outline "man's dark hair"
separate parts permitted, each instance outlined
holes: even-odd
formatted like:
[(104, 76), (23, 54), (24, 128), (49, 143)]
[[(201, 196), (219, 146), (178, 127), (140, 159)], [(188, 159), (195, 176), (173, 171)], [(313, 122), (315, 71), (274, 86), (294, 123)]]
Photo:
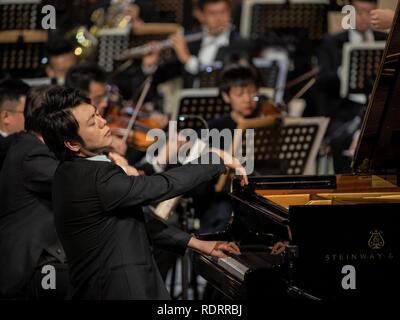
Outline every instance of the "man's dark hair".
[(225, 2), (231, 9), (232, 5), (232, 1), (230, 0), (198, 0), (197, 3), (198, 8), (202, 11), (203, 11), (205, 6), (209, 4), (212, 4), (220, 2)]
[(7, 79), (1, 82), (0, 83), (0, 111), (2, 110), (3, 106), (6, 101), (18, 101), (22, 96), (26, 96), (28, 92), (30, 87), (26, 83), (21, 80), (17, 79)]
[(219, 76), (219, 84), (220, 82), (219, 89), (221, 94), (224, 93), (228, 94), (231, 88), (234, 86), (244, 87), (250, 85), (254, 85), (259, 89), (261, 81), (258, 71), (253, 67), (249, 65), (245, 64), (232, 64), (225, 67), (221, 72)]
[(96, 64), (82, 64), (84, 65), (75, 66), (70, 69), (66, 75), (65, 86), (71, 88), (77, 89), (88, 93), (90, 84), (93, 80), (94, 81), (102, 83), (107, 83), (107, 75), (106, 71)]
[(42, 104), (44, 100), (48, 90), (54, 86), (48, 85), (44, 85), (36, 87), (30, 89), (26, 97), (25, 110), (24, 108), (25, 128), (26, 131), (33, 131), (37, 133), (41, 133), (41, 125), (39, 120), (36, 115), (38, 114), (38, 109), (42, 107)]
[(40, 121), (41, 133), (45, 142), (51, 151), (55, 153), (56, 157), (60, 160), (64, 160), (73, 156), (73, 152), (67, 148), (64, 144), (65, 141), (73, 141), (78, 142), (84, 145), (84, 142), (78, 133), (79, 125), (72, 113), (70, 110), (82, 104), (90, 104), (90, 100), (81, 92), (78, 90), (70, 88), (66, 88), (58, 86), (55, 86), (48, 89), (44, 94), (43, 100), (40, 108), (38, 108), (34, 115)]

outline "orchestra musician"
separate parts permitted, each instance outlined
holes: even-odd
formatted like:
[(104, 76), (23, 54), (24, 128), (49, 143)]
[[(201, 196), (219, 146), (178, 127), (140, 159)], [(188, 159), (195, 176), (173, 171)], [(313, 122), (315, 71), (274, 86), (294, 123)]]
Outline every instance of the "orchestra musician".
[[(355, 44), (365, 42), (381, 41), (385, 40), (387, 35), (385, 33), (372, 30), (371, 21), (371, 15), (377, 6), (376, 0), (355, 0), (351, 2), (356, 11), (356, 28), (347, 30), (336, 34), (330, 34), (326, 35), (322, 42), (318, 55), (320, 71), (316, 78), (316, 85), (315, 83), (316, 94), (320, 108), (320, 115), (327, 116), (331, 118), (327, 133), (326, 140), (332, 151), (335, 173), (343, 173), (350, 172), (350, 159), (343, 155), (343, 151), (348, 148), (351, 143), (353, 133), (347, 134), (343, 128), (349, 127), (351, 122), (361, 115), (367, 102), (367, 97), (370, 92), (363, 94), (352, 94), (347, 98), (341, 98), (340, 93), (340, 78), (343, 44), (349, 42)], [(339, 136), (338, 132), (345, 132)]]
[[(226, 66), (222, 71), (219, 80), (219, 91), (225, 103), (229, 104), (231, 108), (231, 112), (209, 122), (208, 125), (211, 130), (216, 129), (219, 131), (226, 129), (230, 130), (232, 135), (241, 120), (265, 116), (261, 111), (255, 99), (259, 92), (261, 81), (258, 71), (254, 67), (247, 63), (237, 63)], [(227, 192), (215, 192), (213, 187), (209, 182), (199, 187), (194, 193), (194, 200), (196, 212), (201, 216), (200, 232), (204, 233), (221, 231), (225, 228), (229, 221), (232, 210)], [(205, 197), (211, 200), (206, 202), (201, 200)], [(224, 146), (221, 140), (221, 148), (231, 147), (229, 146)]]
[(148, 45), (154, 49), (143, 57), (141, 67), (133, 66), (131, 71), (127, 70), (126, 72), (133, 76), (129, 79), (121, 74), (116, 78), (115, 83), (124, 87), (129, 83), (131, 88), (136, 88), (148, 75), (153, 75), (153, 88), (157, 88), (159, 84), (180, 76), (183, 77), (183, 86), (186, 88), (192, 88), (199, 73), (203, 67), (212, 65), (217, 61), (224, 61), (232, 55), (251, 56), (254, 50), (254, 46), (251, 41), (241, 37), (238, 32), (231, 23), (232, 5), (230, 0), (201, 0), (197, 1), (198, 8), (197, 15), (202, 24), (200, 30), (193, 30), (193, 33), (201, 33), (202, 37), (194, 41), (188, 42), (185, 36), (189, 35), (175, 34), (170, 37), (175, 54), (175, 57), (165, 62), (160, 64), (160, 52), (157, 42)]
[(74, 48), (72, 44), (66, 39), (62, 36), (57, 33), (50, 37), (50, 39), (46, 49), (48, 62), (45, 68), (46, 75), (51, 79), (53, 84), (64, 85), (65, 83), (65, 78), (68, 70), (74, 66), (78, 65), (78, 59), (74, 52)]
[[(28, 95), (24, 112), (26, 131), (16, 134), (14, 141), (7, 154), (0, 175), (0, 254), (2, 258), (0, 264), (0, 299), (21, 299), (66, 298), (69, 283), (64, 253), (55, 231), (53, 213), (51, 207), (51, 192), (53, 176), (59, 162), (44, 143), (41, 134), (40, 124), (35, 116), (35, 112), (41, 105), (47, 87), (40, 87), (31, 90)], [(45, 291), (41, 285), (43, 276), (41, 267), (45, 265), (54, 265), (57, 275), (57, 283), (56, 290)]]
[[(102, 158), (99, 152), (111, 144), (112, 137), (106, 123), (87, 98), (74, 89), (55, 88), (47, 92), (47, 97), (40, 112), (43, 136), (46, 143), (61, 161), (54, 178), (53, 199), (56, 228), (66, 252), (69, 264), (74, 298), (83, 299), (168, 299), (169, 296), (156, 266), (150, 250), (150, 244), (183, 253), (188, 247), (216, 257), (224, 257), (225, 253), (238, 254), (239, 248), (233, 243), (199, 240), (143, 213), (141, 206), (153, 201), (164, 200), (188, 191), (196, 185), (213, 178), (226, 170), (222, 163), (203, 165), (187, 164), (164, 173), (151, 176), (129, 176), (117, 166)], [(215, 161), (219, 159), (217, 154), (211, 152), (209, 156)], [(247, 183), (247, 178), (243, 177), (243, 183)]]
[(17, 79), (4, 79), (0, 84), (0, 170), (1, 170), (4, 159), (9, 148), (12, 144), (15, 138), (14, 134), (24, 130), (24, 114), (23, 116), (25, 105), (26, 95), (29, 89), (28, 85), (22, 81)]

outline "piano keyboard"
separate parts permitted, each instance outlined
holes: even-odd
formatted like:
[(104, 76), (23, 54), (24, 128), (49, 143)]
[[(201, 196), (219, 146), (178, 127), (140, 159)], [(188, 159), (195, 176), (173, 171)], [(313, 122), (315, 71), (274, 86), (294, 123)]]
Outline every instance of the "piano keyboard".
[(225, 270), (236, 277), (242, 281), (244, 281), (245, 275), (249, 268), (234, 258), (230, 257), (225, 257), (227, 258), (218, 258), (216, 259), (216, 263)]
[(282, 262), (282, 257), (274, 255), (264, 252), (245, 252), (240, 255), (236, 256), (231, 256), (224, 258), (212, 258), (218, 265), (231, 274), (242, 281), (244, 281), (246, 273), (252, 270), (259, 268), (271, 267)]

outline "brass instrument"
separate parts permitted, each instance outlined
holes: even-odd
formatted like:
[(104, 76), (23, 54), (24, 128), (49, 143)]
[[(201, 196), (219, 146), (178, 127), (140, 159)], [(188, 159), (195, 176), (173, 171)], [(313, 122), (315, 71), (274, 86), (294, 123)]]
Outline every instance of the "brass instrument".
[(131, 19), (125, 12), (126, 7), (129, 3), (125, 0), (118, 0), (113, 2), (107, 10), (101, 8), (94, 10), (90, 17), (90, 19), (93, 24), (88, 30), (85, 26), (80, 26), (72, 30), (67, 36), (73, 38), (76, 43), (74, 54), (81, 59), (85, 59), (93, 53), (98, 44), (98, 40), (97, 37), (100, 30), (105, 29), (125, 29), (129, 24)]

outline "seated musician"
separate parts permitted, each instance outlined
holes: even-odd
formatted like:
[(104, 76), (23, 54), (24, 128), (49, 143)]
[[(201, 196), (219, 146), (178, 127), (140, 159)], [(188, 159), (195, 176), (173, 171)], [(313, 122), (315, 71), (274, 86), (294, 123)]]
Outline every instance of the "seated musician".
[[(238, 122), (245, 119), (263, 116), (257, 106), (255, 98), (259, 93), (260, 82), (260, 78), (256, 69), (248, 64), (244, 64), (237, 63), (225, 67), (220, 75), (219, 82), (219, 89), (224, 102), (231, 106), (231, 112), (208, 123), (209, 128), (218, 130), (229, 129), (232, 133), (237, 128)], [(193, 194), (196, 212), (201, 216), (200, 231), (203, 233), (221, 231), (226, 227), (230, 219), (232, 210), (229, 198), (226, 192), (209, 192), (214, 189), (210, 182), (197, 188)], [(206, 196), (210, 201), (202, 201)], [(221, 148), (229, 146), (224, 146), (221, 140)]]
[(348, 42), (356, 44), (364, 42), (382, 41), (386, 39), (386, 34), (381, 32), (371, 30), (371, 12), (376, 9), (377, 5), (375, 0), (355, 0), (351, 2), (356, 11), (356, 26), (355, 30), (351, 29), (335, 34), (325, 36), (319, 51), (319, 66), (321, 70), (316, 79), (315, 87), (319, 101), (320, 114), (331, 118), (330, 123), (326, 137), (326, 143), (331, 147), (334, 163), (335, 173), (341, 173), (350, 172), (350, 158), (343, 155), (343, 151), (347, 149), (351, 143), (352, 137), (354, 132), (357, 128), (351, 129), (362, 115), (365, 106), (367, 102), (367, 97), (372, 89), (373, 78), (366, 94), (351, 94), (348, 98), (344, 99), (340, 97), (340, 80), (339, 75), (341, 71), (342, 53), (343, 45)]
[(7, 79), (0, 82), (0, 170), (1, 170), (4, 159), (9, 148), (13, 142), (16, 134), (24, 129), (24, 112), (26, 95), (29, 89), (29, 86), (21, 80), (13, 79)]
[[(151, 176), (130, 176), (117, 166), (102, 158), (100, 152), (111, 144), (112, 137), (105, 121), (86, 97), (78, 91), (71, 89), (56, 88), (48, 91), (40, 113), (43, 135), (45, 142), (61, 161), (54, 178), (53, 203), (57, 232), (66, 251), (73, 288), (73, 297), (79, 299), (168, 299), (169, 295), (158, 271), (151, 252), (150, 244), (183, 253), (188, 247), (216, 257), (223, 257), (225, 251), (234, 254), (240, 253), (238, 247), (232, 243), (199, 240), (185, 233), (173, 228), (149, 215), (143, 213), (141, 207), (151, 202), (163, 200), (176, 196), (189, 190), (199, 184), (215, 177), (225, 170), (225, 166), (221, 164), (194, 165), (190, 163), (163, 173)], [(221, 160), (215, 153), (208, 153), (214, 161)], [(243, 177), (243, 183), (247, 183), (247, 178)]]
[[(32, 299), (55, 298), (62, 299), (66, 298), (69, 281), (64, 262), (65, 256), (55, 230), (53, 213), (51, 206), (51, 192), (53, 177), (59, 162), (44, 143), (42, 138), (38, 121), (34, 114), (40, 106), (47, 87), (32, 88), (28, 94), (23, 117), (25, 116), (25, 131), (15, 134), (15, 139), (5, 159), (3, 169), (0, 174), (0, 254), (1, 258), (0, 279), (0, 299)], [(41, 269), (45, 265), (54, 265), (56, 272), (56, 290), (43, 290), (41, 283), (44, 276)]]
[(65, 83), (65, 78), (68, 70), (74, 66), (78, 64), (78, 59), (74, 52), (74, 48), (72, 44), (62, 36), (57, 33), (49, 37), (49, 42), (46, 49), (47, 53), (48, 62), (45, 68), (46, 75), (51, 79), (53, 84), (64, 85)]
[(231, 23), (232, 5), (230, 0), (199, 0), (197, 4), (198, 8), (197, 14), (198, 18), (202, 24), (201, 29), (194, 33), (203, 34), (200, 40), (192, 41), (188, 42), (184, 35), (176, 34), (170, 37), (175, 53), (175, 57), (163, 64), (158, 65), (160, 52), (155, 47), (153, 52), (143, 58), (143, 63), (141, 68), (137, 68), (135, 79), (131, 81), (139, 84), (147, 75), (154, 74), (154, 86), (179, 76), (183, 76), (183, 86), (186, 88), (192, 88), (199, 73), (204, 66), (209, 66), (214, 64), (218, 61), (224, 61), (227, 55), (239, 54), (248, 56), (252, 54), (253, 48), (253, 44), (248, 40), (242, 38)]

